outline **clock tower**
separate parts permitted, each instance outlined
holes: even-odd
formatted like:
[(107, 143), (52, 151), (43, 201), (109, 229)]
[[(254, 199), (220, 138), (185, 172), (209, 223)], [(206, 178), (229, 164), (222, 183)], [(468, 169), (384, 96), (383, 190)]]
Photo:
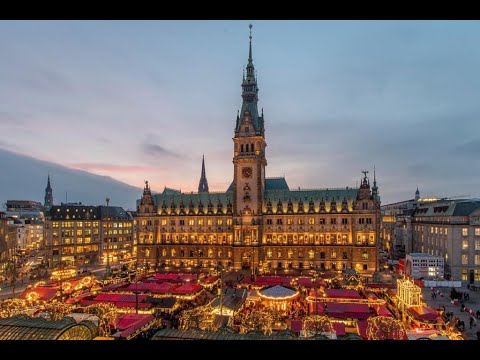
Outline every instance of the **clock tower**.
[[(233, 206), (235, 229), (234, 243), (238, 246), (258, 246), (261, 241), (261, 219), (263, 199), (265, 188), (265, 167), (267, 163), (265, 156), (266, 140), (265, 142), (263, 109), (260, 115), (257, 107), (258, 97), (258, 89), (256, 76), (252, 58), (252, 40), (251, 31), (252, 25), (250, 25), (250, 38), (248, 62), (242, 83), (242, 108), (236, 119), (235, 135), (233, 139), (234, 145), (234, 155), (233, 159), (234, 169), (234, 202)], [(242, 256), (242, 266), (255, 266), (255, 259), (258, 255), (251, 254), (246, 256), (249, 260)]]

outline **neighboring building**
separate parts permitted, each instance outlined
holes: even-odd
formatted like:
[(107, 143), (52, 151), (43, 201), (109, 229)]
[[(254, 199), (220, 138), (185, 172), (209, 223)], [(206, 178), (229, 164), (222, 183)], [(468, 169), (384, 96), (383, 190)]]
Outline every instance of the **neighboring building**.
[[(76, 203), (72, 204), (63, 204), (59, 206), (52, 206), (49, 217), (45, 223), (45, 241), (49, 265), (53, 267), (61, 261), (79, 266), (99, 263), (106, 264), (108, 255), (110, 264), (114, 264), (122, 260), (130, 259), (132, 255), (133, 243), (132, 231), (133, 219), (123, 208), (115, 206), (108, 206), (108, 218), (106, 206), (89, 206)], [(109, 235), (107, 238), (107, 225)]]
[(37, 220), (23, 219), (17, 219), (24, 225), (17, 228), (17, 247), (22, 250), (37, 250), (43, 247), (43, 243), (44, 221)]
[(50, 210), (50, 209), (53, 205), (53, 193), (50, 182), (50, 178), (48, 174), (48, 177), (47, 186), (45, 190), (44, 205), (46, 211)]
[(480, 200), (473, 199), (469, 200), (446, 200), (418, 206), (412, 216), (413, 245), (414, 251), (442, 257), (445, 259), (445, 277), (454, 280), (467, 281), (471, 283), (480, 281)]
[(413, 237), (411, 221), (414, 210), (420, 205), (424, 203), (431, 203), (443, 200), (439, 198), (420, 198), (420, 193), (418, 187), (415, 193), (415, 198), (408, 200), (381, 206), (381, 225), (380, 236), (382, 244), (382, 248), (390, 253), (393, 259), (400, 259), (405, 258), (405, 255), (413, 251)]
[(295, 269), (341, 270), (351, 268), (363, 273), (371, 273), (378, 269), (378, 245), (380, 202), (375, 176), (372, 189), (365, 170), (359, 189), (349, 187), (322, 189), (290, 189), (285, 178), (266, 178), (266, 143), (263, 111), (258, 111), (258, 86), (253, 64), (251, 36), (248, 63), (242, 85), (242, 108), (236, 118), (233, 153), (233, 181), (226, 192), (208, 192), (203, 158), (199, 193), (187, 193), (167, 188), (160, 194), (152, 195), (147, 181), (141, 199), (138, 204), (136, 221), (138, 228), (137, 236), (139, 261), (162, 267), (215, 267), (220, 264), (230, 269), (253, 268), (253, 272)]
[(24, 211), (28, 212), (33, 210), (42, 211), (44, 210), (44, 208), (40, 202), (28, 200), (7, 200), (6, 204), (7, 210), (7, 211), (20, 212)]
[(6, 215), (4, 212), (0, 212), (0, 267), (0, 271), (3, 270), (3, 266), (1, 264), (5, 260), (7, 259), (7, 241), (6, 237), (7, 231), (7, 220)]
[(434, 256), (429, 254), (421, 253), (411, 253), (406, 255), (405, 264), (405, 275), (412, 277), (416, 279), (421, 278), (444, 278), (444, 258), (440, 256)]

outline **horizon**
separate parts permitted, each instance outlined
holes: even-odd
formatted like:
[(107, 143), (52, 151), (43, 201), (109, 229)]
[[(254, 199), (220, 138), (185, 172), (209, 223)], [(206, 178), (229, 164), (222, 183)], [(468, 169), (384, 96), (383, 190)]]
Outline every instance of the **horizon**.
[[(139, 189), (147, 179), (155, 193), (165, 188), (182, 189), (183, 193), (197, 192), (202, 155), (205, 154), (206, 173), (211, 192), (226, 191), (233, 178), (233, 134), (236, 114), (241, 105), (241, 76), (248, 59), (248, 21), (53, 21), (0, 21), (0, 43), (6, 55), (0, 59), (0, 93), (5, 102), (0, 107), (0, 148), (36, 159), (114, 179)], [(254, 21), (252, 47), (259, 85), (259, 107), (265, 110), (267, 153), (266, 177), (285, 177), (291, 189), (355, 187), (365, 169), (372, 182), (374, 165), (382, 205), (412, 199), (418, 185), (421, 197), (480, 197), (477, 189), (479, 138), (475, 135), (480, 126), (476, 120), (479, 111), (476, 97), (480, 84), (476, 63), (480, 60), (480, 50), (474, 46), (480, 23), (459, 21)], [(55, 173), (51, 171), (52, 186), (55, 198)]]

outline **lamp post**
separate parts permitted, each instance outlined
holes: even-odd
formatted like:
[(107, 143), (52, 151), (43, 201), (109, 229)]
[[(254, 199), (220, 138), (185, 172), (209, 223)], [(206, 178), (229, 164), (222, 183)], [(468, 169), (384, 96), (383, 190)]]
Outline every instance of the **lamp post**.
[(110, 264), (109, 259), (109, 211), (109, 204), (110, 198), (106, 197), (106, 205), (107, 203), (106, 210), (106, 236), (107, 234), (106, 241), (107, 245), (106, 250), (106, 266), (105, 277), (107, 278), (110, 276), (111, 272)]

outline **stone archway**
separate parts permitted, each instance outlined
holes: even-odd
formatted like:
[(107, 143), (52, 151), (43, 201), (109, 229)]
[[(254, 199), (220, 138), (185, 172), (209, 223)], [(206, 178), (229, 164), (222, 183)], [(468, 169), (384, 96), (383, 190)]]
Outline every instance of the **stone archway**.
[(252, 264), (252, 251), (250, 250), (243, 252), (242, 257), (242, 269), (250, 269)]

